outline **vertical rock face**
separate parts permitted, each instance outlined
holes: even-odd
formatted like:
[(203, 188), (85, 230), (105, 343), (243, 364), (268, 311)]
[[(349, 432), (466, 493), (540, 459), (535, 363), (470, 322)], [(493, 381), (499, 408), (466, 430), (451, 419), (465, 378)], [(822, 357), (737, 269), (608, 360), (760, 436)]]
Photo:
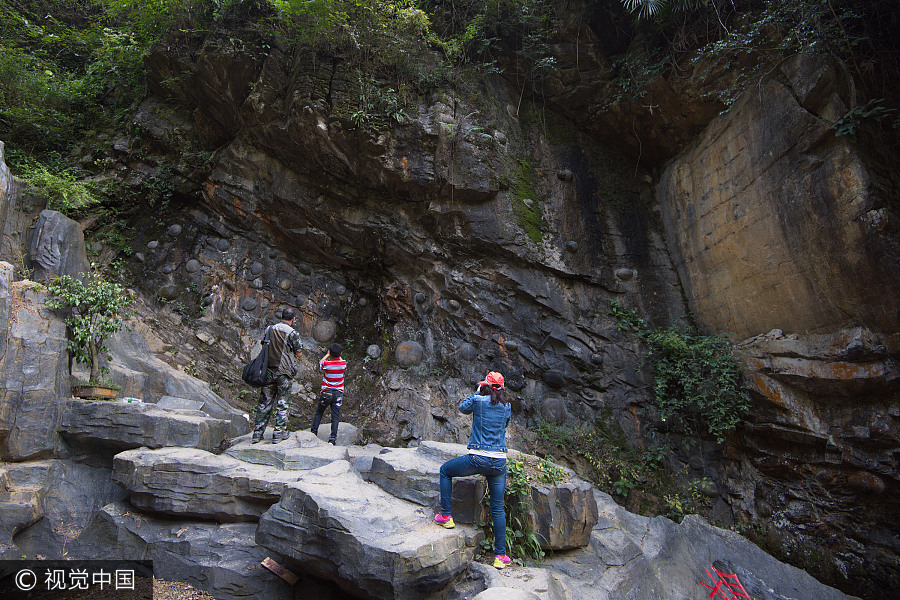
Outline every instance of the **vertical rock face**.
[[(591, 422), (610, 408), (632, 438), (641, 428), (639, 407), (648, 396), (633, 340), (621, 340), (608, 303), (615, 297), (667, 323), (686, 311), (652, 202), (651, 184), (636, 175), (634, 162), (586, 137), (569, 121), (538, 111), (511, 116), (505, 106), (519, 97), (498, 80), (470, 82), (483, 91), (469, 99), (437, 92), (409, 110), (409, 120), (377, 132), (357, 128), (333, 115), (317, 98), (315, 65), (302, 63), (298, 77), (285, 77), (289, 61), (275, 50), (258, 67), (249, 97), (229, 110), (198, 101), (193, 113), (152, 98), (135, 118), (147, 140), (168, 148), (176, 130), (199, 135), (203, 120), (239, 127), (231, 140), (221, 143), (200, 183), (183, 182), (187, 193), (199, 199), (177, 240), (158, 231), (137, 229), (136, 246), (147, 247), (140, 284), (150, 293), (171, 299), (190, 284), (204, 290), (205, 313), (198, 326), (255, 336), (282, 305), (296, 308), (298, 332), (320, 344), (326, 339), (315, 325), (334, 323), (334, 339), (384, 347), (373, 372), (383, 377), (344, 408), (355, 411), (379, 441), (413, 442), (436, 430), (461, 442), (454, 403), (463, 397), (439, 391), (436, 398), (383, 384), (406, 371), (434, 373), (414, 385), (456, 391), (475, 383), (488, 369), (504, 372), (513, 390), (528, 397), (524, 417), (538, 419), (544, 398), (552, 394), (558, 418)], [(174, 59), (186, 61), (176, 71), (191, 71), (201, 89), (213, 89), (236, 65), (232, 55), (217, 56), (212, 38), (198, 61), (155, 54), (148, 61), (151, 80), (164, 79)], [(196, 270), (179, 269), (189, 256), (200, 267)], [(403, 341), (416, 352), (395, 352)], [(347, 398), (353, 398), (355, 381), (350, 380)]]
[(779, 78), (764, 82), (728, 114), (712, 121), (693, 147), (680, 154), (667, 167), (657, 191), (669, 246), (693, 315), (707, 330), (749, 339), (740, 350), (755, 406), (740, 435), (741, 445), (726, 452), (724, 483), (736, 514), (752, 521), (770, 519), (769, 535), (781, 540), (785, 553), (804, 563), (826, 580), (847, 585), (871, 570), (878, 585), (897, 586), (900, 576), (895, 559), (900, 543), (894, 515), (899, 511), (896, 455), (900, 448), (898, 344), (900, 275), (896, 218), (889, 188), (879, 183), (859, 148), (845, 137), (836, 137), (832, 125), (849, 109), (849, 79), (824, 57), (799, 56), (785, 62)]
[(776, 328), (799, 333), (823, 333), (858, 324), (883, 332), (896, 332), (900, 327), (896, 298), (900, 297), (900, 265), (897, 261), (897, 237), (885, 224), (888, 198), (870, 179), (869, 170), (847, 138), (836, 138), (831, 124), (847, 110), (840, 85), (844, 78), (837, 68), (818, 57), (796, 57), (783, 69), (789, 85), (773, 79), (746, 95), (741, 105), (709, 125), (696, 144), (669, 164), (657, 190), (669, 243), (691, 310), (708, 329), (744, 338)]
[[(900, 444), (900, 377), (895, 356), (885, 338), (861, 327), (830, 334), (808, 336), (788, 335), (776, 330), (742, 343), (738, 349), (756, 405), (741, 433), (743, 456), (727, 468), (726, 486), (737, 512), (752, 521), (769, 523), (767, 534), (781, 540), (786, 555), (809, 556), (814, 548), (829, 548), (826, 556), (819, 557), (816, 575), (851, 582), (876, 578), (895, 587), (900, 581), (900, 571), (894, 558), (900, 553), (900, 526), (896, 518), (900, 488), (896, 457)], [(856, 589), (870, 596), (876, 586), (865, 582)]]
[(64, 322), (52, 315), (44, 303), (46, 292), (33, 288), (33, 282), (12, 282), (13, 267), (7, 263), (0, 263), (0, 327), (4, 328), (0, 337), (0, 459), (15, 461), (54, 455), (58, 442), (57, 429), (64, 405), (64, 399), (72, 395), (69, 386), (67, 342)]
[(4, 144), (0, 140), (0, 224), (6, 223), (6, 218), (11, 198), (11, 191), (13, 178), (5, 162)]

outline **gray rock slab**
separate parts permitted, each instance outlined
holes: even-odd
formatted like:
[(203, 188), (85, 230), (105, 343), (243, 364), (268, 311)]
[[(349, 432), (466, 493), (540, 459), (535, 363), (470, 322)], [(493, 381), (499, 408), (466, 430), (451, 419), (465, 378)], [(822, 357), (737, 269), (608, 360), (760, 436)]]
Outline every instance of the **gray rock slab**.
[(6, 464), (0, 472), (0, 529), (0, 541), (10, 542), (8, 535), (13, 534), (13, 542), (19, 551), (15, 558), (20, 558), (24, 554), (30, 557), (40, 555), (49, 558), (66, 558), (73, 542), (101, 508), (110, 502), (124, 499), (124, 491), (110, 479), (110, 470), (105, 467), (92, 466), (69, 459), (63, 460), (51, 459)]
[(201, 411), (204, 405), (203, 401), (194, 400), (167, 395), (160, 398), (156, 405), (161, 408), (168, 409), (175, 409), (197, 411)]
[[(439, 470), (444, 461), (435, 460), (433, 453), (420, 451), (416, 448), (391, 449), (374, 456), (366, 478), (394, 496), (407, 500), (428, 508), (432, 514), (439, 510), (440, 498), (439, 484), (440, 478)], [(481, 521), (483, 509), (481, 501), (485, 493), (486, 486), (482, 477), (459, 477), (453, 479), (452, 514), (456, 523), (472, 524)]]
[(45, 516), (42, 500), (45, 489), (40, 481), (30, 481), (28, 477), (22, 482), (22, 469), (13, 464), (0, 468), (0, 542), (11, 543), (14, 535), (36, 523)]
[(442, 462), (418, 452), (416, 448), (397, 448), (381, 453), (374, 457), (367, 479), (394, 496), (410, 501), (433, 510), (439, 501), (439, 472)]
[[(336, 445), (341, 446), (348, 446), (356, 443), (359, 438), (359, 432), (357, 427), (349, 423), (339, 422), (338, 428), (338, 432), (336, 440)], [(325, 415), (317, 433), (318, 439), (327, 443), (330, 436), (331, 429), (330, 414), (329, 409), (326, 409)]]
[(597, 504), (594, 497), (594, 488), (588, 483), (573, 477), (570, 482), (553, 485), (532, 485), (530, 490), (531, 500), (526, 519), (526, 527), (535, 533), (540, 540), (542, 548), (555, 551), (572, 549), (586, 546), (590, 543), (592, 531), (599, 518)]
[[(242, 436), (234, 440), (232, 445), (224, 452), (228, 455), (243, 461), (254, 464), (271, 466), (280, 469), (295, 468), (299, 466), (290, 467), (285, 464), (296, 464), (304, 459), (297, 451), (319, 449), (332, 451), (321, 453), (314, 453), (309, 456), (330, 457), (334, 460), (340, 460), (347, 457), (347, 448), (339, 448), (326, 443), (317, 438), (309, 431), (301, 431), (293, 432), (287, 439), (275, 444), (271, 443), (272, 430), (267, 428), (262, 442), (251, 444), (251, 435)], [(321, 466), (325, 463), (320, 463), (316, 467)]]
[(374, 457), (383, 452), (390, 451), (388, 449), (376, 444), (369, 444), (365, 446), (352, 446), (348, 447), (349, 460), (356, 471), (365, 479), (368, 477)]
[(364, 481), (347, 461), (339, 461), (327, 466), (303, 473), (298, 481), (287, 486), (280, 500), (261, 517), (256, 539), (257, 543), (300, 564), (304, 571), (336, 582), (350, 593), (382, 599), (417, 599), (442, 586), (465, 569), (472, 558), (481, 533), (462, 525), (450, 531), (433, 524), (431, 514), (415, 504), (396, 498), (375, 485)]
[(479, 574), (487, 588), (474, 597), (482, 600), (501, 599), (508, 600), (576, 600), (568, 595), (564, 586), (553, 572), (540, 568), (531, 568), (512, 565), (502, 570), (498, 570), (489, 565), (481, 563), (472, 563), (471, 570)]
[(202, 402), (202, 409), (209, 417), (229, 421), (228, 436), (234, 438), (250, 431), (248, 418), (241, 412), (231, 406), (222, 398), (210, 390), (209, 384), (178, 370), (156, 356), (140, 331), (150, 326), (143, 323), (131, 323), (131, 330), (124, 329), (109, 337), (107, 342), (113, 361), (100, 361), (109, 368), (112, 380), (122, 385), (122, 395), (139, 398), (145, 403), (154, 403), (162, 397), (169, 396)]
[(70, 399), (66, 404), (58, 430), (70, 443), (86, 446), (99, 444), (119, 449), (137, 448), (143, 446), (150, 448), (173, 447), (190, 447), (211, 451), (223, 447), (227, 439), (230, 423), (223, 420), (184, 414), (159, 408), (152, 404), (112, 402)]
[(189, 448), (166, 448), (158, 450), (137, 449), (120, 453), (114, 457), (112, 478), (126, 490), (132, 505), (144, 511), (225, 522), (257, 520), (264, 511), (279, 499), (285, 484), (297, 480), (297, 474), (267, 466), (248, 464), (231, 457)]
[(468, 453), (467, 445), (455, 443), (448, 443), (432, 441), (422, 441), (417, 448), (418, 452), (442, 463), (457, 457)]
[(709, 593), (699, 582), (713, 566), (725, 573), (736, 575), (755, 600), (846, 600), (853, 598), (819, 582), (804, 571), (780, 562), (737, 533), (713, 527), (699, 516), (689, 514), (680, 525), (664, 517), (648, 518), (630, 513), (618, 505), (606, 494), (595, 491), (599, 512), (599, 521), (592, 534), (591, 544), (584, 549), (552, 554), (543, 562), (543, 568), (553, 572), (571, 597), (594, 597), (606, 600), (642, 600), (648, 598), (698, 598)]
[(291, 586), (260, 565), (266, 557), (272, 557), (281, 564), (283, 560), (255, 543), (256, 523), (200, 523), (188, 520), (161, 519), (137, 512), (126, 502), (117, 502), (103, 507), (94, 520), (73, 545), (70, 555), (85, 559), (107, 559), (113, 556), (129, 560), (153, 560), (155, 577), (166, 580), (186, 582), (220, 600), (245, 600), (259, 598), (270, 600), (294, 600), (294, 591)]
[(45, 306), (46, 292), (35, 288), (33, 283), (26, 281), (13, 282), (13, 266), (0, 261), (0, 459), (16, 461), (55, 457), (59, 444), (57, 429), (65, 398), (71, 395), (68, 372), (66, 328), (62, 318)]
[(330, 464), (335, 461), (344, 460), (349, 460), (349, 454), (346, 447), (327, 444), (323, 447), (307, 448), (298, 448), (287, 450), (283, 453), (283, 460), (281, 468), (288, 470), (312, 470)]

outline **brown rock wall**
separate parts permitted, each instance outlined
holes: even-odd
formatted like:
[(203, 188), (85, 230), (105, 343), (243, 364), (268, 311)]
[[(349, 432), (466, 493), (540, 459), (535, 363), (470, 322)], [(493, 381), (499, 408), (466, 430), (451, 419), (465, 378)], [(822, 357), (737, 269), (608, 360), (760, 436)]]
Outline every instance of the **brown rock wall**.
[[(793, 332), (824, 333), (860, 323), (877, 331), (898, 331), (900, 312), (894, 299), (900, 296), (900, 266), (891, 250), (896, 243), (890, 230), (875, 228), (867, 216), (884, 208), (887, 199), (870, 182), (869, 170), (860, 154), (846, 138), (836, 138), (829, 122), (799, 103), (794, 93), (806, 80), (799, 81), (792, 87), (775, 79), (764, 83), (729, 114), (714, 120), (692, 148), (679, 155), (666, 169), (657, 192), (663, 213), (669, 245), (693, 313), (706, 328), (744, 338), (776, 327)], [(835, 90), (825, 99), (809, 90), (802, 96), (832, 115), (841, 98)], [(818, 91), (827, 86), (820, 83), (806, 86)], [(830, 70), (831, 78), (840, 77), (838, 71)], [(823, 76), (816, 71), (816, 82)]]
[(893, 558), (900, 550), (900, 529), (894, 516), (900, 508), (897, 496), (900, 491), (896, 457), (900, 443), (900, 384), (896, 360), (885, 337), (859, 327), (831, 334), (800, 336), (776, 330), (740, 343), (737, 354), (746, 371), (754, 408), (740, 432), (741, 460), (726, 466), (724, 483), (737, 517), (762, 529), (777, 542), (778, 550), (829, 583), (853, 587), (861, 596), (874, 597), (877, 586), (896, 587), (900, 573)]

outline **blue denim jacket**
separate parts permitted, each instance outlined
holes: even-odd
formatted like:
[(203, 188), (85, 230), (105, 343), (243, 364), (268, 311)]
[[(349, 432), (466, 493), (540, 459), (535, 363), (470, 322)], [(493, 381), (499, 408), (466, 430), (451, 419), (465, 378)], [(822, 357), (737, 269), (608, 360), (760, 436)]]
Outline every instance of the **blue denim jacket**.
[(472, 429), (467, 446), (470, 449), (490, 451), (506, 452), (505, 430), (511, 416), (511, 405), (499, 403), (491, 406), (491, 397), (472, 394), (460, 403), (459, 409), (463, 414), (474, 414)]

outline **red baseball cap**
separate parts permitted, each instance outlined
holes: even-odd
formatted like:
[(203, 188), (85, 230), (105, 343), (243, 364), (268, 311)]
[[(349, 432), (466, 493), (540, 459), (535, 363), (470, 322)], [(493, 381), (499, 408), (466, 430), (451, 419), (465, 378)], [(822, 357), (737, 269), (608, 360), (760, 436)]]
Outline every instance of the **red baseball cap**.
[(505, 389), (504, 383), (504, 379), (503, 375), (498, 372), (492, 372), (494, 371), (488, 373), (484, 380), (478, 383), (479, 386), (486, 385), (497, 388), (501, 389)]

